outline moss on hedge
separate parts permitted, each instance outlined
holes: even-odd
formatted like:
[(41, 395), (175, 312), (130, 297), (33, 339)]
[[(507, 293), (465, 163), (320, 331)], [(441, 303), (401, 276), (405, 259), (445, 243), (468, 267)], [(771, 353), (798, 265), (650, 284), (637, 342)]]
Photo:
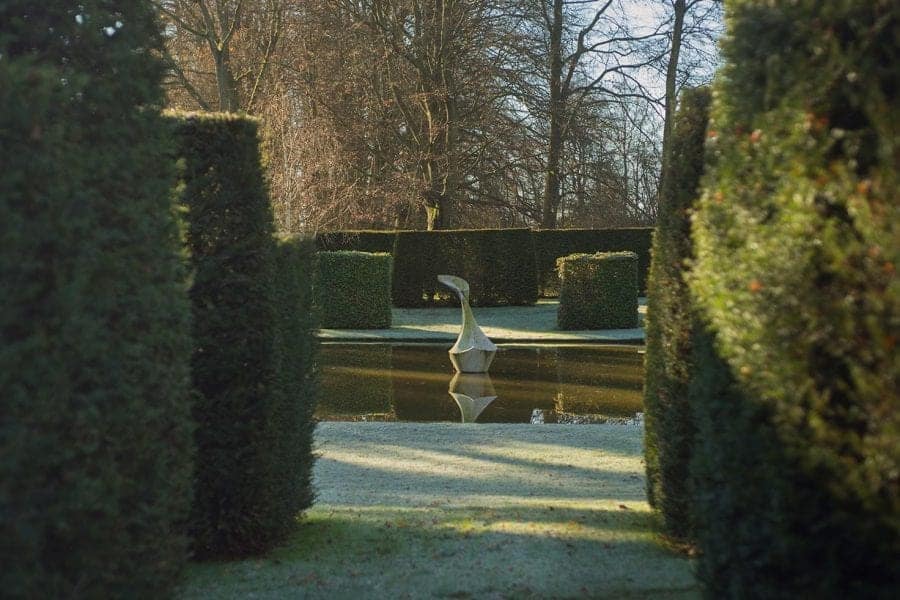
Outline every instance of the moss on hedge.
[(322, 327), (329, 328), (362, 329), (390, 328), (392, 319), (391, 288), (393, 259), (390, 254), (349, 251), (319, 252), (319, 266), (317, 290), (322, 316)]
[(632, 252), (616, 252), (614, 253), (575, 254), (560, 258), (558, 269), (561, 281), (560, 296), (557, 318), (559, 328), (565, 330), (635, 328), (638, 323), (637, 256)]
[(274, 290), (275, 320), (273, 397), (267, 407), (266, 426), (268, 467), (265, 499), (270, 504), (263, 512), (266, 516), (265, 530), (274, 541), (283, 539), (292, 529), (298, 515), (313, 504), (315, 495), (312, 480), (314, 462), (313, 439), (316, 422), (314, 417), (320, 393), (320, 380), (318, 362), (319, 344), (315, 334), (319, 326), (319, 313), (312, 284), (317, 271), (317, 256), (314, 241), (298, 237), (279, 241), (276, 249)]
[(716, 352), (714, 334), (698, 324), (691, 342), (690, 362), (694, 370), (688, 384), (687, 395), (693, 418), (694, 436), (689, 465), (691, 500), (690, 531), (693, 541), (703, 552), (697, 563), (698, 576), (704, 585), (704, 596), (710, 598), (786, 597), (778, 590), (766, 589), (764, 593), (760, 586), (797, 572), (789, 546), (783, 536), (784, 513), (790, 511), (802, 512), (808, 509), (803, 502), (810, 499), (791, 495), (792, 480), (798, 475), (795, 470), (789, 470), (775, 430), (768, 424), (773, 415), (767, 407), (749, 397), (736, 380), (729, 366)]

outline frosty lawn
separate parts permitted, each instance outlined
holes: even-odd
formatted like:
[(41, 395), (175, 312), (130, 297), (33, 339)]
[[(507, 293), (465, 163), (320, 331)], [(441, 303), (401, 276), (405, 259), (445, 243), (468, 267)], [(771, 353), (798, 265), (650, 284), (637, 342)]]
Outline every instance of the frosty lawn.
[(292, 539), (267, 558), (239, 562), (192, 565), (181, 595), (185, 598), (594, 598), (693, 598), (700, 595), (688, 560), (663, 547), (652, 532), (652, 516), (645, 500), (640, 428), (617, 425), (486, 425), (329, 422), (318, 425), (316, 483), (320, 497)]

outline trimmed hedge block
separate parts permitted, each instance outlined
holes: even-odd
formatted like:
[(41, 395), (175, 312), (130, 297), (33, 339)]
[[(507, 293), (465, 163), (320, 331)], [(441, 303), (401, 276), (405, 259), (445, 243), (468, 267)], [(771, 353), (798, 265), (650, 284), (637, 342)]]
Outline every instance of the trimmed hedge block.
[(529, 305), (537, 301), (537, 287), (531, 231), (527, 229), (505, 229), (501, 230), (453, 230), (410, 232), (404, 231), (398, 232), (394, 251), (395, 273), (393, 288), (393, 299), (396, 306), (407, 307), (419, 307), (437, 304), (453, 304), (456, 296), (437, 282), (437, 274), (449, 274), (459, 276), (471, 285), (470, 303), (474, 306)]
[(540, 290), (542, 295), (551, 296), (558, 294), (560, 281), (557, 270), (557, 260), (562, 257), (577, 253), (628, 251), (634, 252), (638, 258), (638, 285), (640, 294), (646, 294), (646, 282), (651, 260), (652, 227), (636, 228), (544, 230), (536, 230), (532, 232)]
[(187, 237), (194, 274), (192, 287), (194, 347), (192, 373), (196, 399), (194, 410), (198, 454), (194, 504), (189, 523), (195, 554), (199, 558), (243, 556), (265, 552), (286, 537), (295, 525), (297, 512), (311, 503), (312, 495), (308, 480), (313, 458), (310, 451), (311, 416), (315, 401), (313, 340), (309, 290), (314, 279), (310, 247), (278, 247), (273, 235), (274, 222), (261, 161), (255, 119), (230, 114), (187, 114), (173, 120), (183, 166), (181, 194), (188, 220)]
[[(898, 140), (900, 93), (896, 69), (900, 4), (890, 0), (792, 1), (734, 0), (726, 3), (728, 32), (721, 45), (726, 60), (716, 85), (708, 143), (714, 160), (693, 218), (694, 263), (690, 289), (715, 335), (715, 349), (748, 399), (728, 412), (751, 414), (747, 428), (771, 436), (778, 449), (777, 461), (758, 454), (742, 432), (720, 438), (705, 453), (741, 453), (737, 462), (765, 464), (768, 471), (752, 495), (740, 482), (753, 474), (729, 469), (716, 476), (728, 481), (698, 491), (726, 496), (734, 488), (749, 496), (739, 509), (695, 514), (713, 535), (701, 539), (700, 569), (712, 598), (752, 596), (763, 598), (895, 598), (900, 587), (900, 410), (900, 288), (897, 270), (900, 260)], [(702, 542), (728, 535), (727, 547)], [(717, 409), (718, 400), (710, 397), (697, 407)]]
[(273, 395), (267, 409), (266, 421), (268, 468), (265, 499), (268, 505), (262, 513), (265, 517), (264, 528), (273, 540), (283, 539), (292, 529), (298, 514), (313, 505), (315, 495), (312, 483), (312, 473), (314, 464), (313, 439), (316, 422), (314, 418), (320, 391), (318, 363), (319, 345), (316, 335), (319, 314), (315, 304), (313, 284), (317, 269), (317, 256), (314, 241), (297, 237), (279, 241), (276, 247), (274, 293), (275, 308), (274, 369)]
[(322, 328), (373, 329), (390, 328), (392, 319), (391, 288), (393, 260), (390, 254), (350, 251), (319, 252), (319, 264), (317, 294), (322, 315)]
[(672, 169), (661, 186), (657, 229), (654, 237), (653, 258), (648, 285), (648, 303), (646, 325), (646, 367), (644, 393), (645, 423), (645, 459), (649, 501), (661, 514), (666, 535), (686, 541), (690, 536), (692, 505), (688, 473), (695, 427), (687, 399), (687, 391), (693, 370), (690, 360), (692, 338), (696, 316), (685, 277), (692, 254), (690, 235), (690, 210), (699, 195), (699, 183), (704, 170), (704, 145), (711, 94), (707, 88), (683, 90), (672, 138)]
[(558, 259), (558, 265), (561, 281), (560, 298), (558, 312), (558, 327), (565, 330), (633, 328), (638, 326), (638, 294), (637, 255), (632, 252), (618, 252), (614, 253), (574, 254)]
[[(189, 369), (191, 342), (183, 252), (171, 194), (175, 174), (169, 155), (170, 138), (158, 115), (165, 98), (160, 86), (164, 66), (155, 58), (162, 44), (155, 12), (150, 3), (82, 1), (77, 6), (62, 2), (0, 2), (0, 327), (0, 595), (5, 598), (171, 598), (187, 559), (187, 541), (181, 526), (190, 505), (193, 450)], [(111, 39), (100, 27), (118, 21), (127, 25)], [(77, 11), (91, 16), (83, 27), (73, 19)]]
[[(704, 583), (704, 598), (797, 598), (792, 594), (783, 594), (775, 588), (761, 597), (754, 593), (763, 577), (777, 580), (795, 569), (791, 550), (782, 536), (780, 511), (788, 511), (804, 514), (809, 508), (810, 497), (791, 496), (792, 481), (801, 474), (786, 461), (777, 433), (771, 423), (772, 414), (763, 403), (747, 395), (735, 378), (728, 365), (715, 350), (716, 336), (698, 323), (692, 336), (690, 361), (693, 368), (686, 395), (695, 429), (689, 463), (689, 480), (683, 483), (691, 492), (690, 537), (704, 553), (697, 563), (698, 579)], [(746, 564), (747, 550), (754, 550), (752, 564)]]
[(322, 232), (316, 235), (316, 247), (321, 251), (335, 251), (348, 250), (375, 253), (393, 253), (397, 231), (345, 230), (347, 231)]

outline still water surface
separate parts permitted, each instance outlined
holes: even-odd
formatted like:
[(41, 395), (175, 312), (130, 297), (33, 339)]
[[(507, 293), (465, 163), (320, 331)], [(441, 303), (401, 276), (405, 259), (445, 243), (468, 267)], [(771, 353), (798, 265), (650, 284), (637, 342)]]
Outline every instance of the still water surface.
[(324, 344), (321, 349), (322, 395), (317, 412), (320, 420), (353, 420), (435, 422), (530, 422), (534, 409), (542, 410), (544, 422), (591, 422), (632, 417), (642, 410), (643, 357), (638, 346), (501, 346), (488, 375), (456, 375), (447, 355), (448, 345)]

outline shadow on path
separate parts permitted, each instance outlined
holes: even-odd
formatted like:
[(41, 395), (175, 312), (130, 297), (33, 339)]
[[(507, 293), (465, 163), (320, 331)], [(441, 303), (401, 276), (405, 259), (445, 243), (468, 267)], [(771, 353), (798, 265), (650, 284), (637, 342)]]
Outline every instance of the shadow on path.
[(645, 501), (640, 429), (621, 426), (570, 426), (326, 423), (319, 426), (317, 437), (321, 457), (315, 470), (319, 499), (287, 544), (265, 559), (193, 566), (183, 597), (198, 598), (489, 598), (694, 598), (700, 596), (688, 560), (664, 549), (653, 536), (653, 518)]

